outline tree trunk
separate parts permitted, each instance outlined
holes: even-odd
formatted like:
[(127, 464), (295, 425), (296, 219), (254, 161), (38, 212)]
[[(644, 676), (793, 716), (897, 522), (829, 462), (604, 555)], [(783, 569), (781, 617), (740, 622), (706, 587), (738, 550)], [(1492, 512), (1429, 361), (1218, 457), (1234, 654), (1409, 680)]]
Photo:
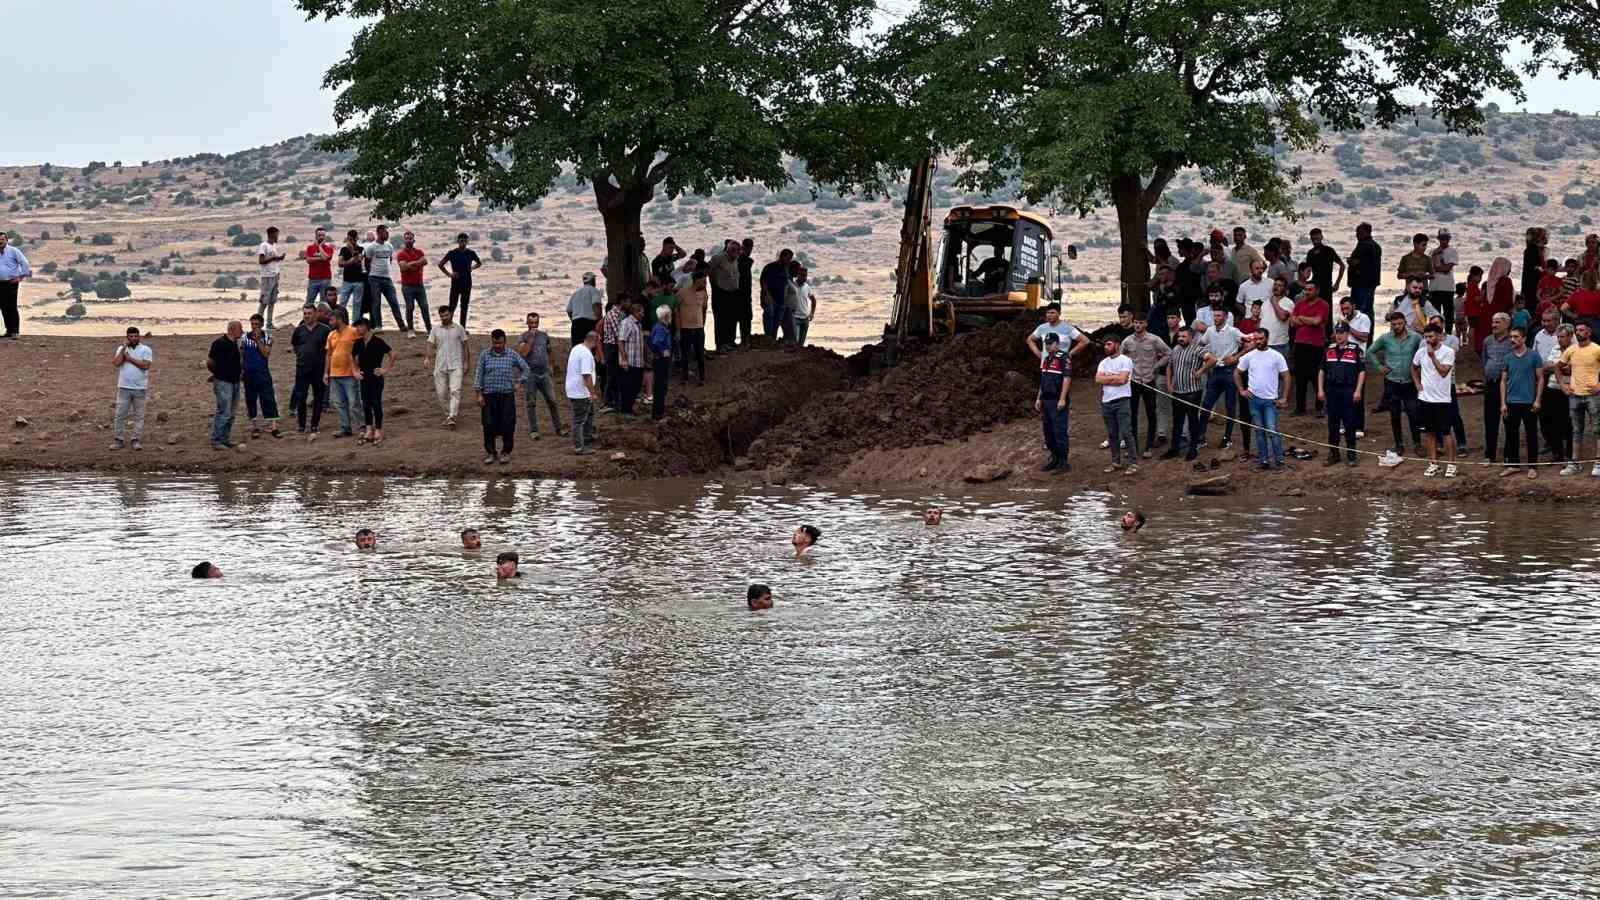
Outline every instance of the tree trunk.
[(1137, 176), (1121, 176), (1112, 181), (1112, 195), (1117, 211), (1121, 247), (1120, 280), (1122, 284), (1122, 302), (1132, 308), (1136, 317), (1142, 318), (1147, 313), (1150, 301), (1149, 283), (1151, 279), (1147, 241), (1147, 226), (1150, 206), (1146, 205), (1145, 192)]
[(638, 294), (649, 276), (641, 227), (642, 207), (654, 197), (651, 188), (619, 188), (603, 178), (593, 180), (597, 204), (604, 225), (607, 247), (605, 271), (605, 288), (608, 298), (614, 299), (624, 293)]

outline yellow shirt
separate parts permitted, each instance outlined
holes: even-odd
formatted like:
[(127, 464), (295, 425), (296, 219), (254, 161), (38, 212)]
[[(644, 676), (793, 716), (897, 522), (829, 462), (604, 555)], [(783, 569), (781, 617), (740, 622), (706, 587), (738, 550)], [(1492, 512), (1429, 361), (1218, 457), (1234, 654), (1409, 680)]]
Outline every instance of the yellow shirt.
[(353, 346), (359, 339), (355, 328), (347, 326), (340, 330), (329, 334), (326, 345), (326, 350), (329, 360), (329, 376), (334, 377), (353, 377), (355, 373), (355, 362), (353, 356)]
[(1591, 341), (1587, 347), (1574, 343), (1563, 352), (1561, 359), (1571, 367), (1569, 380), (1575, 394), (1581, 396), (1590, 396), (1600, 392), (1600, 343)]

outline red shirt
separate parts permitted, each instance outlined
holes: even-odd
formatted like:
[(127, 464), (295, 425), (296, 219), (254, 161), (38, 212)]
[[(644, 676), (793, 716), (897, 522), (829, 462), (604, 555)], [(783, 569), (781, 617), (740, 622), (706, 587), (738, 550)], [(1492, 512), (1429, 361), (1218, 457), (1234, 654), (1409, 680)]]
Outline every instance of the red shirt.
[[(414, 247), (410, 248), (402, 248), (393, 255), (397, 263), (410, 263), (424, 258), (425, 254), (421, 249)], [(418, 267), (414, 269), (401, 269), (401, 284), (422, 285), (424, 280), (425, 267)]]
[(1568, 300), (1572, 313), (1580, 319), (1585, 320), (1600, 318), (1600, 291), (1579, 290), (1573, 293)]
[(1323, 300), (1319, 298), (1315, 300), (1303, 300), (1296, 302), (1291, 315), (1303, 317), (1316, 317), (1321, 319), (1323, 323), (1314, 326), (1296, 325), (1293, 332), (1293, 343), (1323, 346), (1327, 343), (1325, 339), (1325, 325), (1330, 312), (1330, 306)]
[[(332, 276), (331, 263), (336, 254), (336, 247), (331, 243), (318, 244), (314, 243), (307, 246), (306, 251), (308, 267), (308, 280), (314, 281), (323, 280), (331, 280)], [(312, 255), (320, 251), (324, 255), (324, 259), (311, 259)]]
[(1260, 324), (1258, 320), (1249, 318), (1245, 318), (1236, 321), (1236, 328), (1243, 334), (1247, 336), (1254, 333), (1260, 329)]

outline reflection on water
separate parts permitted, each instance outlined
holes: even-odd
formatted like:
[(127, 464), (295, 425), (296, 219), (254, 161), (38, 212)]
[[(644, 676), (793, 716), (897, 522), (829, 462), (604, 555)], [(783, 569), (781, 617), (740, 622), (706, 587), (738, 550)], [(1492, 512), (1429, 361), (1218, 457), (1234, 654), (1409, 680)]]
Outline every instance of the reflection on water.
[[(945, 525), (924, 528), (911, 501), (784, 491), (738, 493), (715, 486), (591, 486), (557, 482), (7, 477), (0, 492), (0, 699), (0, 895), (16, 896), (221, 897), (363, 896), (856, 897), (1576, 896), (1593, 890), (1597, 864), (1596, 561), (1565, 537), (1594, 534), (1596, 516), (1583, 510), (1389, 505), (1264, 509), (1190, 504), (1158, 512), (1135, 542), (1118, 536), (1106, 501), (944, 498)], [(803, 520), (825, 531), (814, 562), (786, 559), (787, 534)], [(494, 583), (493, 553), (519, 549), (526, 577), (514, 587)], [(752, 615), (741, 601), (751, 579), (773, 585), (778, 608)], [(463, 554), (454, 534), (469, 523), (483, 531), (483, 554)], [(195, 583), (186, 573), (202, 557), (219, 563), (227, 579)], [(350, 537), (363, 524), (380, 530), (377, 553), (355, 553)]]

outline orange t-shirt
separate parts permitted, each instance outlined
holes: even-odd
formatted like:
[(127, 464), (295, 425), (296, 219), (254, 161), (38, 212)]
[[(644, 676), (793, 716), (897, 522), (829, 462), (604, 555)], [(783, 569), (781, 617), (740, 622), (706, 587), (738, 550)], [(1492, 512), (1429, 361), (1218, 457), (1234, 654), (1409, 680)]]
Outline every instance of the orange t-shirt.
[(353, 346), (359, 339), (355, 327), (347, 326), (339, 330), (330, 333), (325, 347), (329, 362), (328, 372), (331, 377), (353, 377), (355, 373), (355, 364), (353, 356)]

